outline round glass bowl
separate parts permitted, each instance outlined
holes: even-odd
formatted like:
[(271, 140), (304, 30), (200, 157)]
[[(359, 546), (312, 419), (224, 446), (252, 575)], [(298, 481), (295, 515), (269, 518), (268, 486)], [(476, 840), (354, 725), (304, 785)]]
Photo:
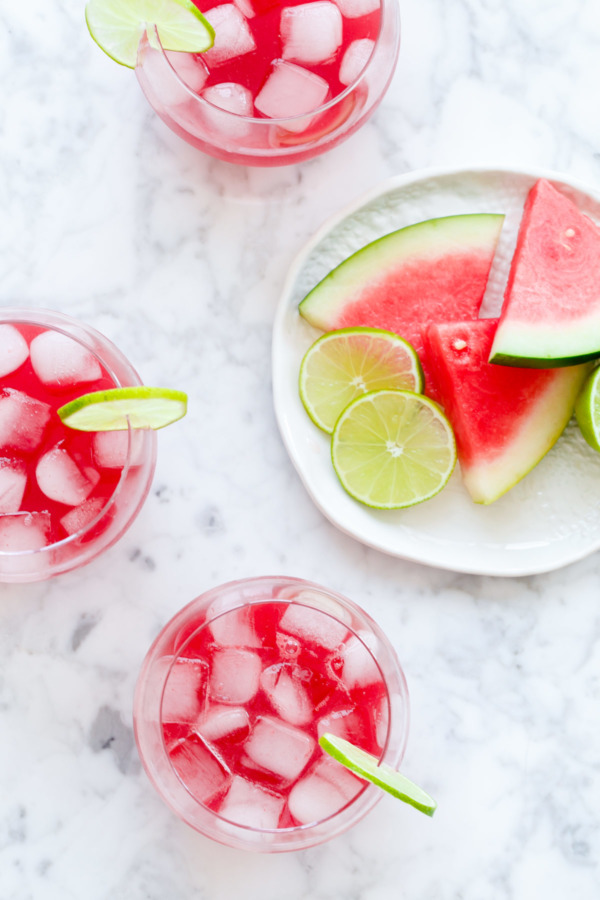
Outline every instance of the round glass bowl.
[[(28, 471), (25, 499), (36, 491), (35, 510), (0, 498), (0, 582), (29, 582), (40, 581), (76, 568), (89, 562), (116, 542), (135, 519), (149, 491), (156, 463), (156, 437), (153, 431), (140, 430), (100, 435), (98, 449), (103, 455), (99, 471), (93, 465), (88, 447), (92, 437), (62, 426), (55, 410), (69, 400), (94, 389), (89, 382), (66, 388), (45, 388), (38, 379), (28, 356), (16, 370), (0, 378), (0, 473), (2, 469)], [(65, 345), (77, 356), (91, 362), (94, 371), (102, 371), (101, 383), (107, 388), (142, 384), (136, 370), (110, 340), (89, 327), (55, 311), (3, 308), (0, 312), (0, 327), (10, 325), (20, 331), (28, 344), (41, 332), (54, 335), (49, 342), (58, 341), (58, 358), (64, 360)], [(8, 435), (2, 445), (3, 428), (28, 429), (28, 418), (40, 416), (45, 420), (45, 434), (50, 433), (55, 441), (55, 457), (65, 453), (68, 459), (46, 474), (46, 478), (60, 477), (70, 468), (76, 482), (75, 495), (83, 488), (82, 500), (72, 496), (66, 505), (58, 502), (56, 516), (62, 520), (58, 526), (47, 509), (51, 504), (36, 485), (37, 473), (36, 450), (27, 445), (27, 438), (15, 449), (21, 440)], [(68, 446), (79, 441), (86, 447), (75, 469)], [(99, 483), (90, 491), (89, 500), (83, 497), (90, 484), (89, 479)], [(23, 402), (21, 407), (11, 404), (19, 396)], [(23, 400), (24, 396), (33, 398), (33, 407)], [(58, 490), (59, 501), (65, 498)], [(41, 400), (42, 387), (45, 400)]]
[(172, 61), (177, 57), (165, 52), (155, 30), (141, 39), (136, 72), (141, 87), (150, 104), (167, 126), (189, 143), (206, 153), (222, 160), (245, 165), (268, 166), (297, 163), (329, 150), (354, 133), (371, 115), (381, 100), (390, 82), (397, 62), (400, 40), (400, 21), (398, 0), (381, 0), (379, 30), (371, 55), (356, 80), (327, 102), (304, 115), (275, 118), (242, 116), (227, 111), (210, 103), (183, 80)]
[(325, 731), (345, 736), (396, 768), (403, 757), (408, 734), (409, 704), (405, 679), (392, 646), (378, 625), (357, 604), (319, 585), (289, 577), (262, 577), (228, 583), (200, 595), (171, 619), (150, 648), (139, 675), (134, 704), (134, 730), (140, 757), (154, 788), (175, 814), (203, 835), (234, 848), (268, 852), (292, 851), (310, 847), (343, 833), (369, 812), (383, 794), (379, 788), (358, 778), (322, 751), (317, 738)]

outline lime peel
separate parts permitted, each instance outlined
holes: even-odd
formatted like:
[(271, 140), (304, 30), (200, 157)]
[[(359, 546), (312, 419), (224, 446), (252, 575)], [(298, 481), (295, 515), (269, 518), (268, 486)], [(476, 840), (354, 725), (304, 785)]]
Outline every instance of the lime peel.
[(57, 412), (63, 424), (74, 429), (84, 431), (103, 431), (126, 430), (130, 427), (160, 429), (176, 421), (184, 416), (187, 410), (187, 395), (179, 390), (141, 386), (124, 387), (92, 392), (81, 396), (60, 407)]
[(91, 36), (98, 45), (108, 56), (121, 65), (132, 68), (136, 67), (139, 41), (146, 30), (151, 40), (155, 29), (163, 49), (167, 51), (178, 51), (194, 53), (201, 53), (213, 46), (215, 34), (212, 26), (191, 0), (88, 0), (85, 12), (86, 23)]
[(335, 735), (325, 732), (319, 739), (319, 743), (322, 749), (345, 767), (416, 809), (431, 817), (437, 809), (437, 804), (435, 800), (417, 785), (405, 776), (385, 763), (378, 763), (377, 758), (347, 741)]
[(583, 437), (594, 450), (600, 451), (600, 366), (592, 371), (586, 380), (575, 404), (575, 415)]

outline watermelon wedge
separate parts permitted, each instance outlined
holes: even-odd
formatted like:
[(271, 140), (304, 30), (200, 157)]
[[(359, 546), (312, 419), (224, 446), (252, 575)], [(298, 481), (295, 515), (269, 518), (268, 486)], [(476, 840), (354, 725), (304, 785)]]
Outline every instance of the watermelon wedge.
[(537, 367), (567, 366), (600, 356), (600, 228), (545, 179), (536, 182), (526, 201), (498, 327), (489, 360), (506, 365)]
[(419, 355), (428, 387), (429, 365), (422, 336), (422, 327), (430, 321), (448, 321), (477, 318), (504, 218), (495, 214), (470, 214), (431, 219), (391, 233), (365, 246), (332, 270), (300, 303), (299, 313), (313, 325), (325, 331), (357, 326), (369, 326), (395, 332), (411, 343)]
[(455, 433), (458, 458), (464, 483), (475, 503), (489, 504), (506, 492), (536, 465), (557, 440), (571, 417), (576, 398), (588, 371), (587, 365), (549, 369), (507, 367), (490, 364), (488, 360), (497, 325), (496, 319), (480, 319), (469, 322), (429, 325), (425, 336), (431, 359), (435, 359), (434, 374), (437, 392)]

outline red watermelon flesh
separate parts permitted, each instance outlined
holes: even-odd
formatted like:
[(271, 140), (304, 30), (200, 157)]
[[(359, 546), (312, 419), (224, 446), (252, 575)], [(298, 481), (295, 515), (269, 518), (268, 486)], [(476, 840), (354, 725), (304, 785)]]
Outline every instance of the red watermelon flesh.
[(540, 179), (532, 188), (526, 200), (506, 290), (499, 324), (491, 353), (491, 360), (506, 365), (545, 367), (570, 365), (600, 356), (600, 228), (571, 201), (546, 180)]
[(429, 325), (425, 337), (430, 359), (435, 361), (433, 375), (438, 396), (453, 427), (463, 480), (473, 500), (488, 505), (506, 492), (530, 471), (556, 442), (571, 417), (576, 397), (588, 371), (586, 365), (549, 369), (539, 369), (499, 366), (488, 362), (498, 319), (481, 319), (467, 322)]
[(328, 331), (347, 327), (368, 326), (395, 332), (410, 342), (418, 352), (424, 370), (426, 390), (430, 394), (430, 364), (423, 338), (423, 326), (432, 321), (447, 321), (476, 318), (484, 295), (504, 216), (493, 214), (468, 214), (432, 219), (393, 232), (367, 245), (344, 261), (324, 278), (300, 303), (299, 312), (315, 327)]

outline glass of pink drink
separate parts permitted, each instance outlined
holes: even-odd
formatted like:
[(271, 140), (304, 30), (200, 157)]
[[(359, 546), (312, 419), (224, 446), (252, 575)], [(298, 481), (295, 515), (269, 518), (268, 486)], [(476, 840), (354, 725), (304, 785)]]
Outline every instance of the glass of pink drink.
[(47, 310), (0, 309), (0, 582), (29, 582), (42, 580), (87, 563), (114, 543), (132, 523), (149, 491), (156, 460), (156, 436), (151, 431), (81, 432), (65, 427), (55, 411), (68, 401), (89, 392), (109, 388), (142, 384), (135, 370), (117, 348), (98, 332), (61, 314)]
[(377, 107), (392, 77), (398, 54), (400, 33), (398, 0), (237, 0), (219, 5), (211, 0), (193, 0), (216, 30), (214, 47), (202, 54), (165, 52), (155, 31), (141, 39), (136, 74), (149, 103), (172, 130), (202, 151), (232, 163), (266, 166), (295, 163), (329, 150), (359, 128)]
[(146, 656), (138, 681), (134, 706), (135, 735), (142, 762), (157, 792), (178, 816), (204, 835), (234, 848), (271, 852), (305, 849), (340, 834), (361, 819), (378, 801), (381, 790), (359, 778), (321, 750), (317, 738), (326, 731), (344, 737), (394, 767), (403, 757), (408, 731), (408, 695), (405, 680), (392, 646), (375, 622), (352, 601), (312, 583), (286, 577), (265, 577), (233, 582), (207, 592), (182, 609), (163, 629)]

